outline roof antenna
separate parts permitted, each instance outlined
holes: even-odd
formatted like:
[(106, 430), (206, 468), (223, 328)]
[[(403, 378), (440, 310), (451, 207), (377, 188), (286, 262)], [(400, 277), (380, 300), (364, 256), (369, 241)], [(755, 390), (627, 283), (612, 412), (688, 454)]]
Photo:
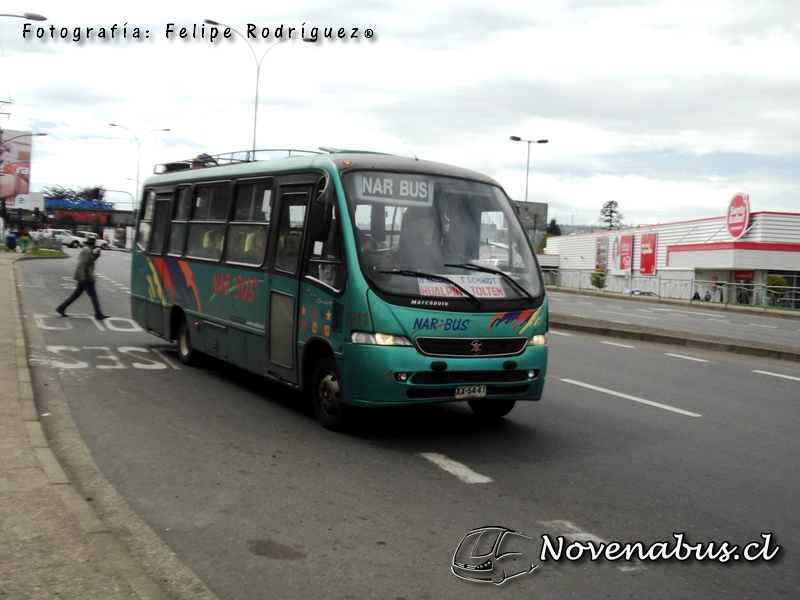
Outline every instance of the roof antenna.
[(403, 142), (414, 157), (416, 161), (419, 161), (418, 157), (414, 154), (413, 150), (408, 145), (402, 137), (403, 136), (398, 136)]

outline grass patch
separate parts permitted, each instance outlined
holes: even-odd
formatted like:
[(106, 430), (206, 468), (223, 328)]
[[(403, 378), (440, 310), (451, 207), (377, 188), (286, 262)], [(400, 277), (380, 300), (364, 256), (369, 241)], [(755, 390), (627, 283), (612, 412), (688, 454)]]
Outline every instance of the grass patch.
[[(26, 253), (22, 253), (18, 247), (17, 247), (16, 255), (40, 258), (58, 258), (67, 257), (68, 255), (60, 250), (38, 249), (28, 248)], [(6, 247), (5, 244), (0, 244), (0, 251), (5, 252)]]

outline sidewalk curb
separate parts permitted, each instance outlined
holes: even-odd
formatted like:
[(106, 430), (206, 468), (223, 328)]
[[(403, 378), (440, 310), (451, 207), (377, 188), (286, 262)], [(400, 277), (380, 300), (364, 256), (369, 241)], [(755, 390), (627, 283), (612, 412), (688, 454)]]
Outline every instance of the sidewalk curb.
[(585, 317), (555, 314), (551, 312), (549, 316), (549, 325), (556, 328), (570, 330), (611, 337), (726, 352), (796, 362), (800, 362), (800, 350), (794, 350), (786, 347), (750, 342), (745, 343), (739, 340), (717, 337), (693, 337), (689, 334), (654, 328), (631, 325), (623, 325)]
[(127, 552), (113, 536), (110, 530), (94, 512), (71, 483), (49, 444), (37, 411), (28, 360), (27, 348), (19, 305), (20, 301), (13, 260), (10, 265), (9, 273), (11, 289), (15, 299), (12, 303), (12, 317), (14, 321), (15, 353), (18, 383), (17, 394), (23, 421), (30, 445), (48, 482), (80, 526), (97, 556), (108, 563), (112, 563), (115, 572), (141, 600), (169, 600), (168, 596), (150, 580), (143, 569), (127, 556)]
[[(17, 286), (17, 279), (22, 280), (14, 264), (21, 256), (9, 264), (11, 291), (13, 295), (12, 312), (18, 385), (18, 395), (22, 416), (29, 443), (49, 484), (85, 534), (85, 539), (95, 557), (120, 579), (139, 600), (167, 600), (179, 598), (201, 598), (209, 600), (217, 597), (199, 579), (133, 511), (104, 477), (90, 455), (73, 424), (71, 431), (47, 430), (40, 420), (28, 358), (27, 338), (21, 313), (25, 290)], [(85, 497), (81, 490), (88, 485), (92, 491), (87, 495), (97, 496), (98, 485), (106, 486), (124, 508), (123, 514), (106, 514), (109, 506), (102, 506), (99, 498)], [(75, 447), (83, 447), (93, 471), (85, 482), (86, 469), (77, 469), (78, 481), (70, 481), (68, 471), (73, 473)], [(152, 550), (144, 553), (135, 543), (131, 548), (131, 529), (147, 530), (144, 535), (155, 542)], [(49, 442), (50, 438), (54, 439), (66, 462), (62, 464), (56, 456)], [(61, 418), (73, 423), (68, 407), (64, 403)], [(154, 556), (162, 570), (167, 567), (165, 573), (153, 567)], [(55, 423), (48, 420), (48, 424), (51, 428)]]

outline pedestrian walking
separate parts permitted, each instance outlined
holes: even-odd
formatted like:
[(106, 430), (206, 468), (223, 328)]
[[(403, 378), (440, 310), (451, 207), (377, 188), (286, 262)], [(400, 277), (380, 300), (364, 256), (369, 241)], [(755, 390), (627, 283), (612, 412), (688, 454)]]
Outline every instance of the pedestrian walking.
[(99, 303), (95, 287), (94, 264), (101, 253), (101, 249), (95, 249), (95, 238), (90, 237), (86, 239), (84, 247), (79, 254), (75, 271), (73, 277), (77, 283), (76, 289), (69, 297), (56, 308), (56, 312), (63, 317), (67, 317), (66, 308), (80, 296), (85, 291), (91, 300), (94, 309), (95, 319), (100, 320), (108, 318), (108, 316), (102, 313)]

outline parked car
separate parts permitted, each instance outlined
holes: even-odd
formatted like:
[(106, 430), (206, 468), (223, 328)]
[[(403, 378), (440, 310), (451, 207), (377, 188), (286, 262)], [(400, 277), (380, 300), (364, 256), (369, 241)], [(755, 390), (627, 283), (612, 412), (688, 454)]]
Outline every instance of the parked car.
[(108, 249), (110, 245), (108, 240), (99, 238), (99, 236), (92, 232), (87, 232), (79, 231), (75, 233), (75, 236), (81, 239), (81, 246), (85, 245), (85, 241), (90, 238), (95, 240), (96, 247), (100, 248), (104, 250)]
[(77, 248), (82, 247), (84, 238), (71, 233), (72, 232), (68, 232), (60, 237), (62, 244), (68, 247), (73, 248)]
[(43, 239), (54, 239), (60, 241), (62, 245), (65, 245), (69, 247), (76, 248), (82, 246), (83, 238), (76, 237), (71, 231), (63, 229), (47, 229), (43, 235)]

